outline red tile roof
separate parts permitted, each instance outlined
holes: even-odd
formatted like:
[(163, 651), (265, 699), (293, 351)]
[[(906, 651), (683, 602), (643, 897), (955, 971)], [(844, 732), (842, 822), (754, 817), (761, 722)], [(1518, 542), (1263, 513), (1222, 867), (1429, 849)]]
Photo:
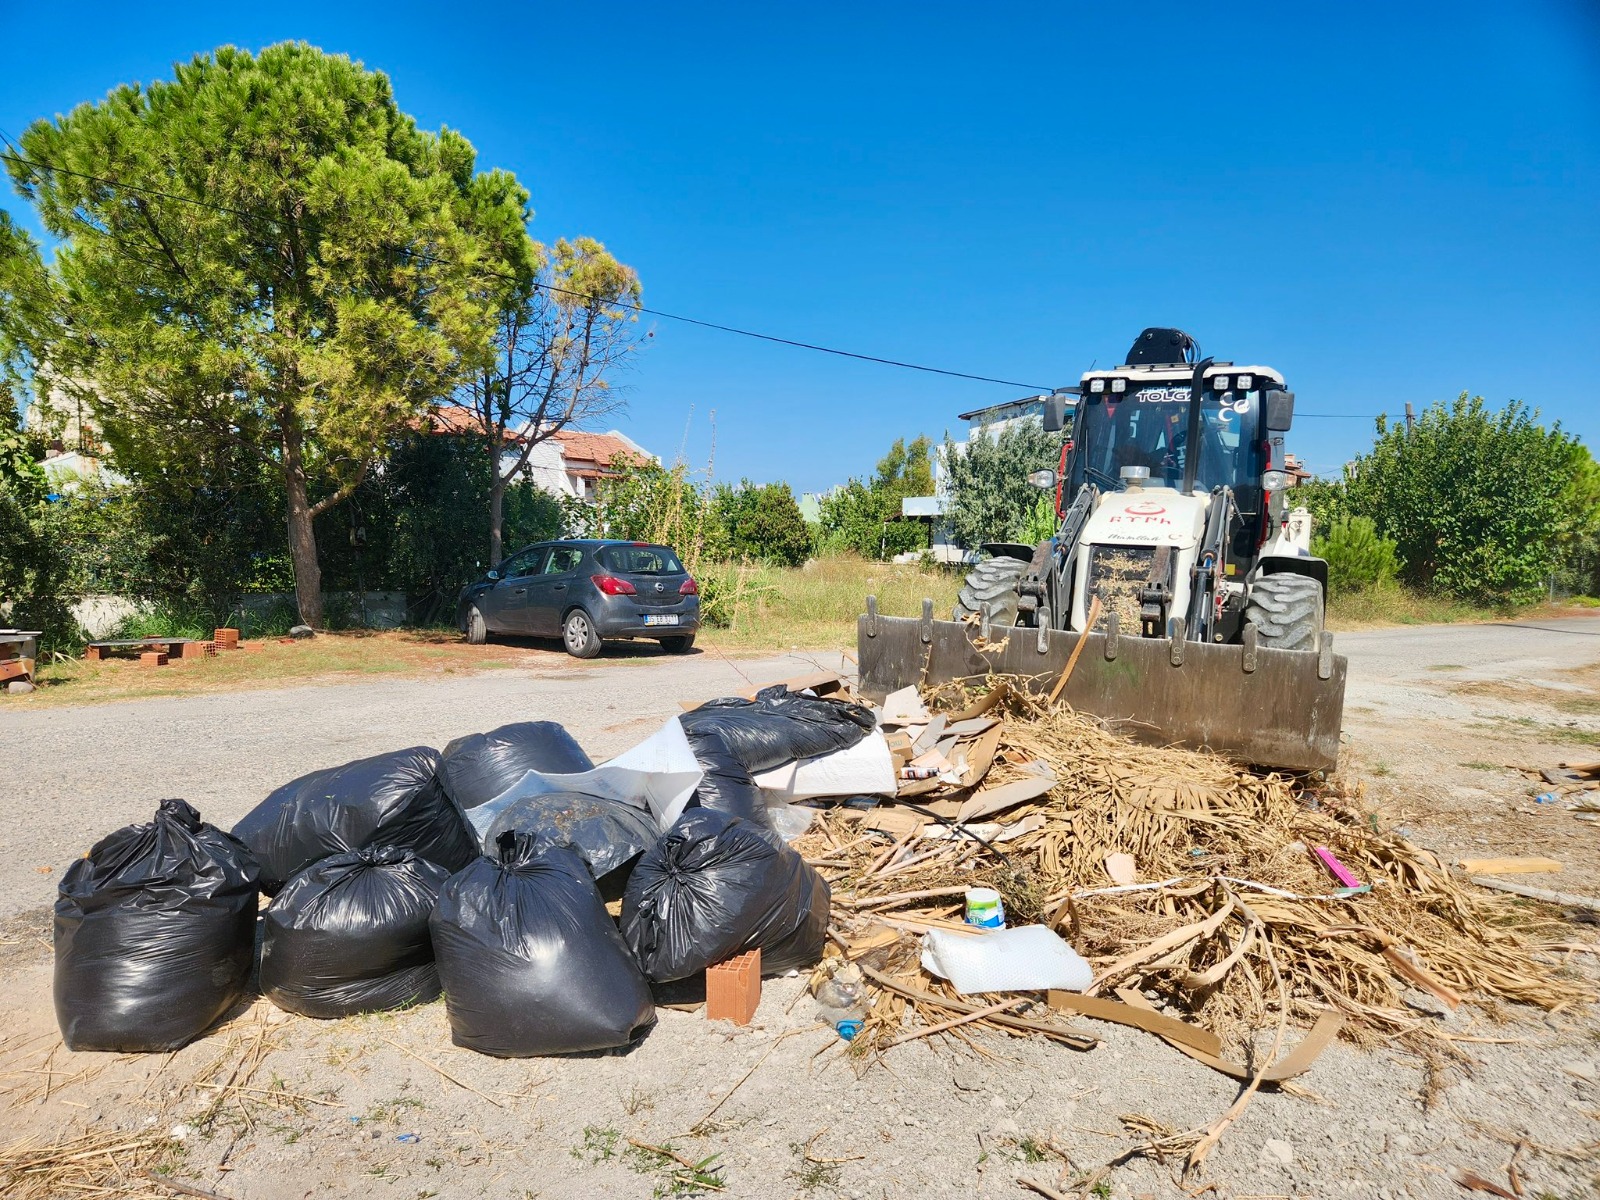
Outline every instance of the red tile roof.
[(559, 444), (568, 469), (577, 474), (584, 474), (587, 464), (594, 464), (586, 470), (603, 470), (611, 467), (620, 459), (635, 459), (643, 457), (637, 449), (622, 439), (611, 434), (591, 433), (572, 430), (562, 430), (551, 436)]

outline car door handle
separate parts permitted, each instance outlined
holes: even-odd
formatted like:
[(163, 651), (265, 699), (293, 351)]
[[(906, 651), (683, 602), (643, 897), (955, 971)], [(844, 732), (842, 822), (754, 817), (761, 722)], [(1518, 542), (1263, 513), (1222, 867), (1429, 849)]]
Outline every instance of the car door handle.
[(527, 591), (525, 587), (519, 587), (513, 589), (513, 594), (519, 595), (523, 594)]
[(558, 583), (553, 585), (553, 590), (558, 591), (567, 590), (568, 585), (564, 583)]

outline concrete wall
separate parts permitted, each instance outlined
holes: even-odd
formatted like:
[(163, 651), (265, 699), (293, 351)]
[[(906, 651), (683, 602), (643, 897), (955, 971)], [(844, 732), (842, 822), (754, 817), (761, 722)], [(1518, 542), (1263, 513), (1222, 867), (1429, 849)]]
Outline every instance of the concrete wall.
[[(325, 613), (331, 616), (348, 611), (350, 623), (375, 630), (402, 626), (408, 619), (404, 593), (371, 591), (364, 593), (341, 592), (324, 594)], [(110, 634), (120, 622), (141, 610), (139, 601), (116, 595), (93, 595), (76, 602), (72, 607), (73, 616), (91, 638), (101, 638)], [(250, 616), (263, 616), (281, 605), (293, 610), (295, 602), (292, 594), (253, 594), (242, 597), (238, 607)]]

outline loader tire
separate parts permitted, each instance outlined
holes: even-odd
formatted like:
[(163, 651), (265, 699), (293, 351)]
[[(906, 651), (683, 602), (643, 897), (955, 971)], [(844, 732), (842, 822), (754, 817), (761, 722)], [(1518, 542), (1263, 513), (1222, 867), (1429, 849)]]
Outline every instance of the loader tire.
[(1250, 591), (1245, 617), (1257, 628), (1258, 645), (1269, 648), (1316, 652), (1319, 648), (1323, 630), (1325, 606), (1323, 588), (1316, 579), (1297, 574), (1280, 573), (1261, 577)]
[(985, 614), (992, 626), (1009, 627), (1017, 623), (1020, 596), (1017, 587), (1030, 564), (1020, 559), (1002, 557), (987, 560), (977, 565), (967, 576), (953, 610), (954, 621), (964, 621), (976, 615), (980, 622)]

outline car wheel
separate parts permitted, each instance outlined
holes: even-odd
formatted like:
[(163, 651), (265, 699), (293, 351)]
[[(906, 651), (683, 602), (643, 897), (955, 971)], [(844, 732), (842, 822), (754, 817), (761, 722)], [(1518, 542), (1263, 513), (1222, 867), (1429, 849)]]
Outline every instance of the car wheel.
[(481, 645), (486, 643), (488, 639), (488, 629), (484, 618), (480, 610), (474, 605), (469, 608), (466, 621), (466, 638), (469, 645)]
[(562, 634), (565, 648), (570, 655), (582, 659), (593, 658), (600, 653), (602, 643), (588, 614), (583, 609), (579, 608), (571, 611), (564, 620)]
[(671, 654), (686, 654), (695, 644), (695, 635), (691, 634), (671, 637), (666, 637), (659, 640), (664, 651)]

